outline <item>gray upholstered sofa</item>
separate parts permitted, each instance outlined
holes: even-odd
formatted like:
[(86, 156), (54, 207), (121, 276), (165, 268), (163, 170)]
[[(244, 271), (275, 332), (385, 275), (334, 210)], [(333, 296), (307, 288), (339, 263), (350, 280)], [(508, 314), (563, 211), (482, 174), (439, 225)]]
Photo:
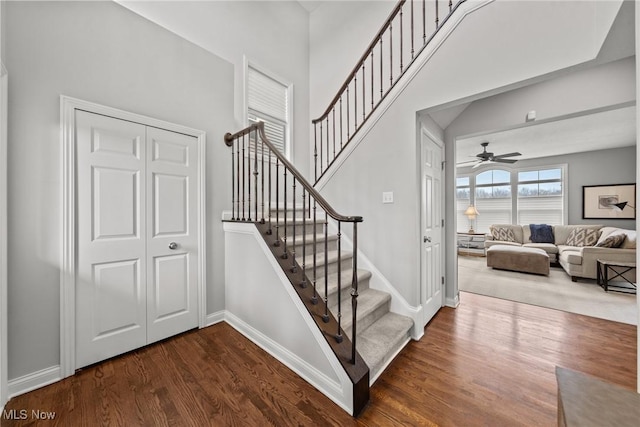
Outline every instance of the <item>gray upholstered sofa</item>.
[[(488, 248), (494, 245), (507, 245), (540, 248), (547, 252), (551, 263), (559, 263), (562, 267), (571, 277), (574, 282), (579, 278), (586, 278), (595, 279), (597, 275), (597, 259), (624, 262), (636, 262), (636, 230), (629, 230), (612, 227), (605, 227), (601, 225), (560, 225), (552, 226), (554, 243), (537, 243), (531, 241), (531, 229), (528, 225), (494, 224), (489, 229), (493, 232), (486, 235), (485, 247)], [(597, 236), (597, 242), (592, 242), (587, 246), (576, 246), (567, 244), (567, 240), (571, 237), (573, 230), (573, 237), (579, 231), (592, 230)], [(621, 246), (613, 248), (594, 246), (617, 234), (625, 234)], [(505, 240), (495, 240), (494, 234), (500, 235), (496, 230), (502, 231), (501, 236), (509, 235)], [(625, 275), (630, 280), (635, 281), (635, 272)]]

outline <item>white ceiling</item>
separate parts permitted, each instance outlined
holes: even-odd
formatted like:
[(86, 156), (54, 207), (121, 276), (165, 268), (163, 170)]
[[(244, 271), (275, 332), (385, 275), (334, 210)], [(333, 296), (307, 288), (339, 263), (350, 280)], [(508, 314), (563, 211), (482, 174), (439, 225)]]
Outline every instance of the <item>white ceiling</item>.
[(456, 163), (466, 162), (473, 159), (476, 155), (482, 151), (481, 142), (490, 142), (487, 151), (492, 152), (496, 155), (514, 152), (519, 152), (523, 155), (514, 158), (520, 160), (621, 147), (632, 146), (636, 144), (636, 106), (625, 106), (625, 107), (557, 118), (538, 122), (533, 121), (519, 127), (493, 132), (457, 138)]

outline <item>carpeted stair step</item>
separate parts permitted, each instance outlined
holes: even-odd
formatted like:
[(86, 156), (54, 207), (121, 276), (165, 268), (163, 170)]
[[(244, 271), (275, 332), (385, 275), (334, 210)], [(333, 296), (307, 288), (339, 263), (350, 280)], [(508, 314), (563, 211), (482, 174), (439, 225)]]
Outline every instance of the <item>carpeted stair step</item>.
[(391, 312), (389, 312), (361, 332), (357, 334), (356, 346), (360, 354), (370, 368), (370, 378), (376, 378), (379, 373), (397, 353), (410, 337), (410, 331), (413, 326), (413, 322), (410, 318)]
[[(372, 289), (365, 289), (359, 293), (357, 301), (357, 324), (358, 330), (365, 330), (383, 316), (389, 312), (391, 297), (388, 293)], [(351, 337), (352, 329), (352, 310), (351, 297), (347, 300), (343, 300), (341, 305), (342, 313), (342, 317), (341, 326), (347, 336)], [(338, 313), (337, 303), (329, 306), (330, 311), (337, 317)]]
[[(316, 278), (325, 277), (325, 264), (327, 264), (327, 275), (337, 272), (338, 266), (337, 260), (338, 260), (338, 250), (330, 250), (328, 253), (316, 254), (316, 262), (315, 264), (316, 270), (315, 274)], [(351, 267), (352, 257), (352, 252), (343, 250), (341, 254), (341, 269), (344, 270)], [(313, 254), (308, 254), (304, 260), (305, 270), (309, 278), (313, 280)], [(301, 257), (298, 262), (301, 266), (303, 263)]]
[[(342, 302), (349, 301), (350, 305), (353, 274), (353, 270), (350, 268), (344, 269), (343, 267), (341, 278)], [(328, 296), (330, 306), (337, 304), (338, 278), (338, 273), (335, 272), (327, 276), (328, 280)], [(370, 271), (361, 269), (358, 269), (357, 273), (358, 283), (358, 291), (360, 293), (369, 288), (369, 281), (372, 275)], [(324, 295), (324, 278), (318, 282), (319, 291), (321, 295)]]
[[(309, 234), (305, 235), (297, 234), (295, 238), (292, 241), (291, 236), (288, 240), (293, 246), (296, 253), (296, 257), (300, 262), (303, 252), (303, 245), (304, 247), (305, 256), (312, 253), (314, 245), (314, 234)], [(326, 236), (322, 233), (317, 233), (315, 236), (315, 245), (317, 253), (324, 253), (325, 249), (325, 241), (327, 242), (327, 251), (336, 250), (337, 248), (337, 235), (330, 235)]]

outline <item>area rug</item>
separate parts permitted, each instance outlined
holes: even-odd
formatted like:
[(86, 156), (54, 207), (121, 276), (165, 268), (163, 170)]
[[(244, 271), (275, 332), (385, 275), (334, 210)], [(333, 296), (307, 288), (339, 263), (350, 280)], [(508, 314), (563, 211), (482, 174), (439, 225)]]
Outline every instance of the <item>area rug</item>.
[(459, 256), (458, 261), (458, 290), (504, 299), (615, 321), (629, 324), (638, 325), (638, 308), (635, 295), (609, 291), (605, 292), (594, 280), (582, 279), (577, 282), (572, 282), (570, 278), (561, 267), (551, 267), (550, 276), (545, 276), (494, 269), (486, 266), (486, 257), (467, 257)]

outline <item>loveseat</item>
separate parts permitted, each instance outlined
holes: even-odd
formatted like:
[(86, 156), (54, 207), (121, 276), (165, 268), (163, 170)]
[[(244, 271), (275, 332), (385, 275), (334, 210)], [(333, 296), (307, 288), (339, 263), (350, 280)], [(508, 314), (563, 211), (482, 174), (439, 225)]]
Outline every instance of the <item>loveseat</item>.
[[(495, 245), (504, 245), (530, 247), (542, 249), (548, 254), (551, 263), (559, 263), (575, 282), (579, 278), (597, 279), (597, 259), (622, 262), (636, 262), (636, 231), (598, 225), (562, 225), (550, 226), (551, 238), (541, 239), (538, 229), (534, 229), (535, 233), (533, 240), (530, 225), (495, 224), (490, 227), (490, 234), (486, 235), (485, 248)], [(635, 282), (635, 272), (624, 274), (627, 279)]]

